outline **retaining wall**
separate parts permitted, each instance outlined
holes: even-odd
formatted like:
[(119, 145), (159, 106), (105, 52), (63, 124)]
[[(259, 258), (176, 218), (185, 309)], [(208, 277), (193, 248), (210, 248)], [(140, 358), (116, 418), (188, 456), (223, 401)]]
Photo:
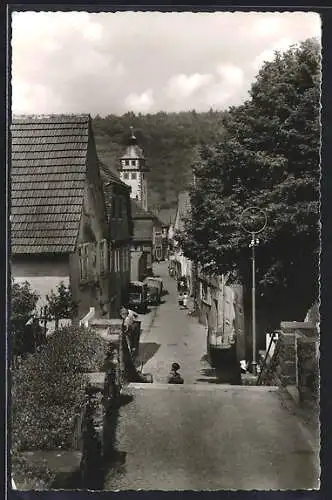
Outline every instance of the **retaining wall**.
[(275, 350), (270, 363), (262, 378), (262, 383), (277, 385), (284, 387), (289, 386), (293, 386), (297, 388), (299, 400), (303, 402), (310, 401), (318, 401), (319, 397), (319, 335), (315, 324), (307, 322), (282, 322)]

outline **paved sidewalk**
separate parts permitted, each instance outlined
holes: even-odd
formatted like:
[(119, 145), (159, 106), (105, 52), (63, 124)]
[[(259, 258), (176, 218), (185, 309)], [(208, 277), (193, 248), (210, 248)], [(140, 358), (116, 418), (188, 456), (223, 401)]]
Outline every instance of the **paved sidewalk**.
[[(197, 318), (189, 317), (189, 309), (180, 309), (177, 303), (176, 281), (166, 274), (167, 266), (162, 264), (157, 267), (156, 272), (162, 276), (168, 294), (163, 296), (163, 302), (160, 306), (152, 308), (151, 312), (145, 317), (142, 323), (143, 331), (141, 338), (141, 357), (144, 362), (144, 372), (152, 373), (155, 382), (165, 382), (169, 373), (172, 362), (177, 361), (181, 367), (180, 371), (186, 383), (197, 383), (197, 379), (202, 378), (202, 370), (208, 370), (209, 366), (204, 357), (206, 353), (206, 337), (205, 328), (197, 322)], [(148, 348), (144, 346), (153, 346), (155, 352), (153, 356), (146, 356), (144, 352)]]
[(123, 462), (108, 471), (105, 483), (105, 490), (126, 490), (130, 489), (157, 490), (233, 490), (305, 489), (318, 488), (319, 469), (317, 453), (303, 433), (296, 417), (287, 411), (280, 403), (278, 388), (262, 386), (258, 387), (191, 384), (173, 386), (158, 384), (131, 384), (127, 390), (134, 397), (120, 409), (116, 438), (116, 450), (124, 458)]

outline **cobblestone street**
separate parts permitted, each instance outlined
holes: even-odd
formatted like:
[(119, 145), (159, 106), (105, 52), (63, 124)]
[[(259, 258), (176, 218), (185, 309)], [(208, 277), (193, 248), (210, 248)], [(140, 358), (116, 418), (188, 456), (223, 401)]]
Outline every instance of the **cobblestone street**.
[[(299, 420), (284, 404), (280, 391), (274, 387), (254, 387), (210, 384), (209, 366), (205, 358), (206, 342), (204, 328), (184, 310), (179, 310), (176, 299), (176, 284), (166, 273), (168, 265), (164, 263), (155, 267), (155, 274), (162, 276), (168, 293), (159, 307), (153, 307), (147, 315), (142, 316), (141, 361), (144, 365), (143, 371), (153, 374), (154, 384), (131, 384), (126, 391), (127, 399), (118, 412), (115, 444), (120, 460), (110, 466), (105, 478), (104, 490), (151, 489), (158, 490), (287, 489), (317, 488), (319, 475), (317, 444), (312, 442)], [(185, 381), (184, 386), (170, 386), (165, 384), (172, 361), (178, 361)]]
[(144, 365), (144, 371), (152, 373), (155, 382), (166, 382), (171, 363), (176, 360), (181, 366), (181, 373), (184, 378), (185, 383), (197, 383), (202, 377), (202, 372), (208, 371), (209, 365), (205, 359), (206, 347), (206, 337), (204, 327), (198, 323), (197, 319), (189, 316), (187, 309), (180, 309), (177, 303), (176, 281), (168, 277), (166, 262), (155, 266), (155, 274), (160, 275), (163, 279), (168, 293), (163, 297), (163, 303), (158, 307), (152, 307), (150, 313), (141, 317), (143, 333), (141, 339), (140, 358)]

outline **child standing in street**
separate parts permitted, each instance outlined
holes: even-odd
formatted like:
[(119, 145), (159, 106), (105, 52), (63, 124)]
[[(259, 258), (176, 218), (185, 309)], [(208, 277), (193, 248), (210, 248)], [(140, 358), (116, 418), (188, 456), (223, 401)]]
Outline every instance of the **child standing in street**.
[(180, 369), (180, 365), (178, 363), (174, 362), (171, 367), (171, 371), (168, 377), (168, 383), (171, 384), (183, 384), (184, 382), (184, 380), (178, 371)]

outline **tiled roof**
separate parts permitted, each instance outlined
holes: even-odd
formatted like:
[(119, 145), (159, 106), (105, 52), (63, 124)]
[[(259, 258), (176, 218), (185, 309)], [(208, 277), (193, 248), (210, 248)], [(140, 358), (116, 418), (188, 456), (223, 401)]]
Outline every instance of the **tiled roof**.
[(132, 219), (148, 219), (153, 220), (155, 217), (155, 215), (148, 211), (142, 208), (136, 200), (132, 199), (131, 200)]
[(133, 241), (144, 241), (148, 242), (148, 241), (152, 242), (153, 235), (152, 224), (151, 220), (147, 219), (138, 219), (133, 221)]
[(176, 214), (176, 208), (171, 208), (167, 209), (160, 209), (160, 210), (156, 212), (158, 217), (164, 225), (169, 225), (173, 223), (174, 223), (175, 218)]
[(184, 219), (188, 217), (190, 214), (191, 207), (190, 202), (190, 196), (189, 191), (184, 191), (179, 193), (178, 198), (178, 204), (176, 218), (175, 222), (176, 228), (177, 230), (182, 231), (184, 228)]
[(121, 158), (122, 159), (142, 159), (144, 158), (144, 154), (142, 149), (136, 144), (131, 144), (126, 148), (125, 152)]
[(133, 224), (133, 241), (152, 241), (152, 221), (154, 220), (154, 216), (151, 212), (147, 211), (140, 207), (136, 200), (131, 199), (131, 209)]
[(49, 116), (23, 116), (14, 118), (11, 127), (12, 142), (11, 169), (11, 180), (12, 250), (13, 254), (68, 253), (75, 249), (81, 215), (86, 173), (86, 167), (90, 119), (89, 115), (53, 115)]
[(103, 183), (106, 183), (110, 182), (118, 184), (122, 186), (128, 190), (130, 190), (130, 186), (129, 186), (120, 179), (118, 174), (109, 166), (100, 161), (99, 162), (99, 168), (101, 176)]
[(112, 217), (113, 207), (113, 185), (115, 184), (123, 188), (130, 192), (130, 186), (123, 182), (110, 166), (107, 165), (100, 161), (98, 161), (99, 169), (103, 185), (104, 196), (106, 205), (107, 216), (109, 221), (110, 221)]

